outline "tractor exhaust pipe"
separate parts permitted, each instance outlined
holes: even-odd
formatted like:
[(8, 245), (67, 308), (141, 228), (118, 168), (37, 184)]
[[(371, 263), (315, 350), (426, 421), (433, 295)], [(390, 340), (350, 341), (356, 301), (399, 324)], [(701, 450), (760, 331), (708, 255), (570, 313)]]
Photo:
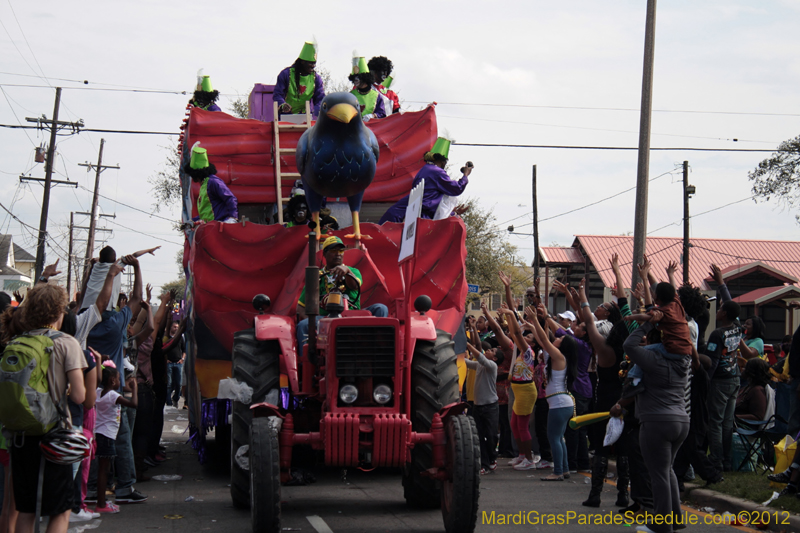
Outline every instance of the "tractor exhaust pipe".
[[(317, 325), (316, 318), (319, 313), (319, 268), (316, 262), (316, 256), (318, 244), (315, 228), (311, 228), (312, 232), (308, 236), (308, 265), (305, 270), (305, 308), (308, 319), (308, 357), (311, 364), (317, 366), (317, 354), (316, 350), (317, 330)], [(309, 222), (309, 227), (314, 223)]]

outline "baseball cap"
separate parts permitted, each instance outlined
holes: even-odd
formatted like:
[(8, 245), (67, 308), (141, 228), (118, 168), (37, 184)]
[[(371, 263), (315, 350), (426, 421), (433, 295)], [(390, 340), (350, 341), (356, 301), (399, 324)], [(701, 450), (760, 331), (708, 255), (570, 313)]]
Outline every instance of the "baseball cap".
[(573, 312), (572, 312), (568, 310), (566, 311), (557, 315), (562, 318), (566, 318), (572, 321), (576, 321), (576, 317)]
[(343, 241), (338, 237), (333, 236), (327, 238), (323, 243), (323, 252), (326, 252), (329, 247), (334, 246), (340, 246), (345, 247)]

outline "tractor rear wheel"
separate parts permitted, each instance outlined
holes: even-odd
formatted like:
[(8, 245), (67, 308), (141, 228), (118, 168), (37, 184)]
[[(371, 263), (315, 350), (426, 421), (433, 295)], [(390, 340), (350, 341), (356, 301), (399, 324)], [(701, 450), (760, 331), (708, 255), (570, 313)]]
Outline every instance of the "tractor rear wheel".
[[(249, 444), (249, 430), (252, 419), (251, 404), (265, 401), (268, 393), (279, 390), (280, 368), (280, 347), (277, 341), (256, 341), (254, 329), (235, 332), (232, 356), (232, 378), (253, 388), (251, 403), (245, 403), (234, 400), (232, 404), (231, 443), (230, 455), (231, 467), (231, 495), (234, 508), (247, 508), (250, 504), (250, 477), (247, 462), (249, 455), (243, 447)], [(238, 452), (240, 459), (236, 460)]]
[(271, 417), (258, 417), (253, 419), (250, 428), (250, 481), (251, 515), (252, 529), (254, 533), (279, 533), (281, 529), (281, 496), (279, 450), (278, 436)]
[(474, 531), (477, 522), (481, 464), (478, 432), (473, 418), (465, 414), (448, 417), (446, 424), (447, 443), (445, 464), (448, 477), (443, 483), (441, 494), (441, 507), (446, 533), (462, 533)]
[[(430, 430), (434, 415), (447, 405), (459, 401), (458, 372), (454, 344), (447, 332), (437, 330), (436, 342), (417, 340), (411, 367), (411, 418), (413, 431), (426, 433)], [(411, 463), (405, 466), (403, 476), (404, 496), (410, 506), (425, 508), (437, 508), (440, 504), (440, 489), (434, 480), (420, 475), (431, 466), (433, 457), (431, 444), (418, 444), (413, 449), (411, 455)]]

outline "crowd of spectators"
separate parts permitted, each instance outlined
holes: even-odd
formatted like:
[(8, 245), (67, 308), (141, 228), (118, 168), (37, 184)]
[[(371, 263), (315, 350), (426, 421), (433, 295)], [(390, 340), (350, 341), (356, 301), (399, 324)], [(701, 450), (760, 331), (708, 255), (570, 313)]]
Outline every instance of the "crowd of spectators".
[[(722, 482), (724, 473), (739, 469), (743, 462), (731, 459), (735, 426), (775, 419), (775, 381), (781, 377), (796, 385), (800, 372), (800, 333), (783, 338), (774, 369), (767, 360), (763, 322), (757, 315), (740, 321), (741, 307), (732, 300), (718, 267), (711, 264), (711, 276), (718, 284), (719, 298), (715, 325), (711, 321), (708, 297), (689, 283), (679, 286), (675, 279), (676, 263), (670, 263), (666, 271), (667, 281), (658, 281), (647, 258), (638, 268), (642, 282), (630, 294), (625, 289), (617, 254), (609, 260), (617, 280), (612, 299), (591, 310), (584, 280), (575, 288), (555, 281), (554, 288), (563, 294), (571, 309), (554, 316), (542, 305), (538, 280), (526, 290), (524, 303), (513, 298), (508, 276), (499, 272), (507, 300), (494, 315), (483, 303), (478, 320), (468, 316), (464, 325), (469, 344), (464, 396), (476, 421), (481, 443), (481, 475), (490, 474), (498, 468), (498, 457), (507, 457), (513, 470), (549, 470), (543, 481), (561, 481), (579, 472), (591, 473), (591, 485), (584, 506), (599, 507), (611, 457), (616, 461), (616, 503), (621, 512), (647, 510), (658, 515), (672, 515), (680, 530), (680, 495), (686, 480), (699, 476), (709, 485)], [(625, 422), (620, 438), (611, 445), (603, 445), (608, 419), (571, 429), (567, 425), (571, 418), (589, 413), (606, 413)], [(796, 492), (800, 481), (800, 464), (793, 464), (791, 469), (772, 477), (791, 482), (785, 492)], [(789, 434), (798, 434), (800, 423), (793, 393)], [(672, 532), (673, 524), (653, 523), (638, 527), (643, 531)]]
[[(41, 496), (36, 496), (41, 453), (38, 438), (5, 431), (0, 439), (0, 460), (4, 473), (2, 512), (0, 516), (0, 533), (33, 532), (37, 499), (41, 506), (41, 516), (49, 518), (47, 532), (66, 532), (70, 522), (88, 521), (103, 514), (120, 512), (119, 504), (141, 504), (148, 500), (135, 486), (151, 479), (145, 472), (166, 460), (164, 447), (160, 445), (164, 406), (177, 407), (181, 396), (182, 368), (185, 352), (182, 336), (185, 322), (176, 320), (175, 293), (162, 293), (155, 317), (150, 303), (152, 289), (148, 284), (144, 298), (142, 276), (138, 258), (157, 249), (143, 250), (117, 260), (116, 252), (107, 246), (91, 262), (75, 301), (69, 302), (65, 289), (47, 281), (59, 273), (56, 263), (45, 268), (36, 285), (24, 296), (16, 293), (17, 305), (13, 304), (4, 292), (0, 297), (0, 349), (18, 335), (52, 335), (54, 347), (47, 380), (54, 398), (67, 394), (69, 413), (64, 413), (72, 428), (82, 432), (90, 444), (89, 456), (78, 463), (63, 465), (45, 461)], [(120, 274), (127, 266), (133, 270), (133, 286), (130, 294), (120, 293)]]

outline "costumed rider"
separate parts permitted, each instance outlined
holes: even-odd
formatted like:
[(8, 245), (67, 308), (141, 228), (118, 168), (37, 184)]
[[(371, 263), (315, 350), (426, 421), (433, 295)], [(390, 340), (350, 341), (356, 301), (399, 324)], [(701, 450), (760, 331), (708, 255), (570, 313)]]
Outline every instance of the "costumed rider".
[[(449, 150), (451, 141), (444, 138), (439, 137), (431, 150), (424, 155), (425, 164), (416, 175), (413, 182), (412, 189), (418, 185), (421, 180), (425, 179), (421, 218), (438, 220), (451, 216), (455, 210), (458, 215), (462, 212), (457, 209), (457, 199), (466, 189), (473, 166), (471, 161), (461, 168), (462, 176), (459, 180), (452, 179), (444, 169), (448, 161)], [(387, 222), (400, 222), (404, 221), (409, 195), (402, 198), (387, 211), (380, 220), (380, 224)]]
[(359, 102), (362, 118), (365, 121), (373, 118), (382, 118), (386, 117), (386, 113), (383, 100), (380, 93), (373, 87), (374, 77), (368, 67), (364, 57), (354, 57), (352, 74), (347, 78), (355, 85), (351, 92)]
[[(319, 301), (320, 307), (317, 322), (329, 313), (325, 308), (328, 294), (335, 289), (340, 291), (343, 298), (347, 300), (349, 309), (361, 309), (360, 300), (362, 277), (358, 269), (344, 265), (343, 256), (346, 248), (340, 237), (330, 236), (323, 243), (323, 253), (325, 265), (320, 271), (319, 286)], [(297, 340), (300, 345), (307, 344), (308, 336), (308, 319), (305, 312), (305, 287), (298, 300), (297, 313), (298, 317), (297, 334)], [(365, 309), (376, 317), (388, 317), (388, 309), (386, 305), (378, 303), (369, 306)]]
[(393, 69), (392, 61), (383, 56), (376, 56), (369, 60), (367, 65), (374, 78), (374, 88), (379, 92), (382, 97), (387, 116), (396, 113), (400, 113), (400, 104), (398, 95), (390, 89), (393, 79), (391, 76)]
[(308, 224), (309, 218), (309, 211), (304, 191), (302, 188), (293, 193), (292, 197), (289, 201), (287, 207), (286, 219), (285, 227), (290, 228), (296, 226), (304, 225)]
[(214, 90), (210, 80), (210, 76), (203, 75), (203, 69), (200, 69), (197, 76), (197, 85), (192, 100), (189, 101), (193, 106), (204, 110), (218, 112), (222, 110), (216, 103), (219, 96), (219, 91)]
[(279, 114), (304, 114), (306, 102), (311, 102), (311, 108), (312, 116), (316, 118), (319, 113), (320, 107), (325, 94), (322, 78), (315, 71), (317, 58), (316, 43), (305, 42), (299, 56), (291, 67), (284, 68), (278, 76), (273, 93), (273, 100), (279, 104)]
[(197, 200), (198, 217), (192, 218), (196, 222), (203, 222), (220, 221), (226, 223), (236, 223), (238, 218), (238, 202), (236, 197), (220, 178), (216, 176), (216, 169), (214, 165), (209, 163), (207, 149), (200, 147), (200, 142), (196, 142), (192, 149), (190, 161), (184, 168), (184, 172), (189, 175), (194, 182), (201, 184), (200, 191)]

